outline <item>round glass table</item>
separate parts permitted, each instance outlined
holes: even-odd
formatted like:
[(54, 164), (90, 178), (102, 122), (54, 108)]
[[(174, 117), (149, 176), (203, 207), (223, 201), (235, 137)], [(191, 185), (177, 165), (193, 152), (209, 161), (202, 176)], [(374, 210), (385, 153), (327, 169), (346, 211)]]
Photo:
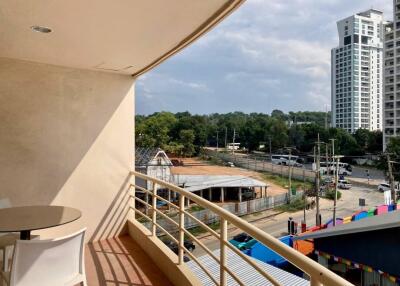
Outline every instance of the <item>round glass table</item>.
[(73, 208), (61, 206), (24, 206), (20, 207), (13, 207), (0, 209), (0, 232), (20, 232), (20, 240), (29, 240), (31, 231), (36, 230), (49, 228), (58, 226), (72, 222), (80, 218), (82, 214), (79, 210)]

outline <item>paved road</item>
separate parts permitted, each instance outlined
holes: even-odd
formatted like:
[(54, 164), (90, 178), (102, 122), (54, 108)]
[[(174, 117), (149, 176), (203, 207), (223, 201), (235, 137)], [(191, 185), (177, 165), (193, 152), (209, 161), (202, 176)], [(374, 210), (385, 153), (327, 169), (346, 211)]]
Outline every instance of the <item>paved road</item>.
[[(359, 187), (354, 187), (350, 190), (342, 190), (342, 198), (338, 201), (337, 210), (337, 217), (345, 217), (361, 209), (358, 205), (359, 198), (365, 198), (367, 206), (363, 209), (368, 209), (377, 205), (383, 204), (383, 194), (374, 189), (370, 189)], [(294, 220), (300, 222), (303, 218), (303, 210), (295, 213), (284, 213), (251, 223), (256, 226), (275, 237), (279, 237), (287, 233), (287, 221), (289, 216), (294, 218)], [(325, 222), (332, 217), (333, 209), (333, 201), (326, 200), (322, 199), (321, 202), (321, 211), (322, 221)], [(206, 246), (212, 250), (219, 249), (219, 241), (210, 235), (201, 239)], [(315, 209), (313, 210), (306, 211), (306, 218), (307, 226), (315, 225)], [(205, 254), (204, 250), (198, 245), (194, 253), (197, 257)], [(242, 231), (236, 229), (229, 232), (229, 239)]]

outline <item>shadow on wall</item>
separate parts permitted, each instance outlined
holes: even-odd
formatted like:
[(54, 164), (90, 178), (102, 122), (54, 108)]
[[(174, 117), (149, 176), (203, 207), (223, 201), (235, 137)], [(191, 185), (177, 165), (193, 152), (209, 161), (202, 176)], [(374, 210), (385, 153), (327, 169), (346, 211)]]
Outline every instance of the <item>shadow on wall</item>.
[(1, 188), (0, 199), (8, 198), (13, 206), (60, 204), (82, 209), (85, 224), (94, 231), (100, 219), (102, 225), (98, 226), (93, 235), (89, 232), (89, 237), (104, 237), (122, 227), (117, 224), (110, 226), (111, 222), (116, 222), (126, 215), (128, 185), (126, 177), (129, 173), (133, 157), (133, 123), (134, 101), (133, 91), (134, 80), (131, 76), (67, 68), (8, 59), (0, 58), (0, 182)]
[(167, 286), (172, 285), (142, 249), (127, 235), (116, 238), (105, 240), (87, 244), (86, 249), (86, 272), (88, 285), (95, 286), (117, 285), (138, 286), (160, 285)]
[(111, 203), (109, 207), (104, 214), (89, 240), (91, 242), (111, 237), (115, 237), (121, 233), (125, 233), (128, 231), (124, 230), (127, 227), (126, 222), (127, 215), (130, 210), (130, 199), (131, 201), (130, 193), (131, 175), (129, 174), (124, 181), (114, 199)]

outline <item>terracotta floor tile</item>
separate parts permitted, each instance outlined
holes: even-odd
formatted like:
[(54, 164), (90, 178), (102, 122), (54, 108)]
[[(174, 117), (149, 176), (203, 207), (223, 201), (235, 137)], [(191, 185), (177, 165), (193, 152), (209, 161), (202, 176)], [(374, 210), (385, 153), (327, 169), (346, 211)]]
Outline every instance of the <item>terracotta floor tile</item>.
[(105, 240), (93, 243), (87, 244), (86, 249), (85, 257), (87, 281), (89, 286), (173, 286), (166, 277), (141, 248), (128, 236), (123, 236), (117, 238)]

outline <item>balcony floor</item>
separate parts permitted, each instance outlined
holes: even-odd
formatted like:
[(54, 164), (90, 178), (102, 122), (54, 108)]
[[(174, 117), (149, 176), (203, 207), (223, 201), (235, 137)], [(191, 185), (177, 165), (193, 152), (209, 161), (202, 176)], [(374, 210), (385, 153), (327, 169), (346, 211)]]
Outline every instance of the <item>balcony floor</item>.
[(154, 286), (158, 285), (167, 286), (172, 285), (167, 278), (153, 262), (147, 254), (127, 235), (116, 238), (105, 240), (93, 243), (87, 244), (85, 254), (86, 272), (88, 285), (93, 286), (111, 286), (115, 285), (122, 286)]

